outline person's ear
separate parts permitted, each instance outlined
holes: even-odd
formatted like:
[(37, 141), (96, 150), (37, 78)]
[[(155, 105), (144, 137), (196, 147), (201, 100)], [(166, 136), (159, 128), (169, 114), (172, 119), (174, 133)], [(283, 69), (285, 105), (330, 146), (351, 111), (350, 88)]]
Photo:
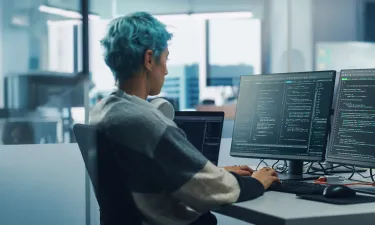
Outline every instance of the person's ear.
[(153, 60), (154, 61), (153, 59), (154, 55), (152, 50), (147, 50), (144, 55), (144, 65), (147, 70), (151, 71), (152, 70), (153, 62), (154, 64)]

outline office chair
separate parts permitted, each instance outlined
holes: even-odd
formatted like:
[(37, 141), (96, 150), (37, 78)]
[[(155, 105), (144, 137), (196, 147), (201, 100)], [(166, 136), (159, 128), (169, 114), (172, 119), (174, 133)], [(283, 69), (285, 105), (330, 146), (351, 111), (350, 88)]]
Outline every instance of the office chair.
[(110, 140), (104, 132), (94, 126), (79, 124), (75, 124), (73, 128), (74, 134), (76, 139), (84, 161), (86, 169), (88, 173), (93, 186), (94, 190), (100, 209), (100, 217), (101, 225), (142, 225), (142, 216), (136, 207), (130, 190), (128, 187), (124, 174), (118, 164), (115, 150), (118, 146)]

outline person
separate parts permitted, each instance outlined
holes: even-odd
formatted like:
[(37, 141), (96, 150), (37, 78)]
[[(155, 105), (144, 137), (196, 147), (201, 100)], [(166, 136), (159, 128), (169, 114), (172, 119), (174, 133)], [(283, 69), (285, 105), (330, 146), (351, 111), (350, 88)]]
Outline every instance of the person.
[[(136, 207), (145, 219), (144, 224), (211, 225), (217, 222), (211, 211), (224, 205), (253, 199), (261, 196), (272, 183), (279, 181), (276, 172), (270, 168), (264, 168), (254, 172), (248, 166), (232, 166), (221, 168), (215, 166), (196, 149), (187, 139), (183, 131), (177, 127), (173, 121), (167, 118), (150, 103), (146, 101), (147, 97), (159, 94), (163, 85), (165, 77), (168, 73), (167, 62), (169, 53), (168, 44), (172, 37), (163, 24), (147, 12), (138, 12), (116, 18), (109, 23), (108, 30), (101, 42), (104, 49), (104, 60), (114, 75), (116, 82), (116, 87), (114, 91), (95, 105), (90, 112), (90, 123), (105, 130), (109, 137), (127, 149), (126, 156), (131, 158), (130, 164), (123, 165), (127, 170), (131, 170), (133, 174), (124, 178), (128, 181)], [(125, 153), (123, 149), (115, 149), (120, 158)]]
[(30, 144), (35, 144), (35, 132), (33, 127), (31, 123), (27, 122), (6, 122), (3, 128), (2, 135), (2, 141), (3, 145), (11, 145)]

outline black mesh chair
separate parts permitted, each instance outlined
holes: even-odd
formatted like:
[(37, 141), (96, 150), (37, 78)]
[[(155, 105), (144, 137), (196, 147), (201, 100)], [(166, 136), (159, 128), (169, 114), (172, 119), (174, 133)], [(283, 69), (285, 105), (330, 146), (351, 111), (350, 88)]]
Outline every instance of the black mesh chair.
[(111, 142), (105, 133), (93, 126), (80, 124), (76, 124), (73, 128), (74, 134), (76, 139), (84, 161), (86, 169), (88, 173), (93, 186), (94, 190), (100, 209), (100, 217), (101, 225), (142, 225), (142, 216), (136, 207), (132, 196), (125, 179), (126, 175), (122, 171), (119, 165), (115, 150), (117, 146), (115, 143)]

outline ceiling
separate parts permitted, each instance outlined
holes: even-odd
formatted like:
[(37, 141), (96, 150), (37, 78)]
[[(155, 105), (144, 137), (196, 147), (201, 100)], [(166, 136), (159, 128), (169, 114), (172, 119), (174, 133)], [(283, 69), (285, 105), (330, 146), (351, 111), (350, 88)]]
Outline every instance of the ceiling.
[[(263, 12), (263, 0), (90, 0), (90, 11), (95, 14), (99, 15), (103, 18), (110, 18), (114, 15), (122, 15), (136, 11), (147, 11), (154, 14), (174, 14), (194, 12), (195, 13), (218, 12), (243, 11), (249, 11), (253, 12), (254, 16), (261, 19)], [(78, 0), (47, 0), (46, 3), (52, 6), (62, 8), (66, 8), (78, 10), (80, 6)], [(41, 1), (39, 0), (24, 0), (27, 1)], [(115, 7), (115, 11), (111, 9)]]

